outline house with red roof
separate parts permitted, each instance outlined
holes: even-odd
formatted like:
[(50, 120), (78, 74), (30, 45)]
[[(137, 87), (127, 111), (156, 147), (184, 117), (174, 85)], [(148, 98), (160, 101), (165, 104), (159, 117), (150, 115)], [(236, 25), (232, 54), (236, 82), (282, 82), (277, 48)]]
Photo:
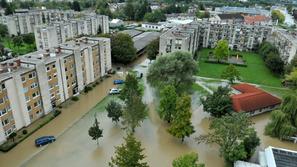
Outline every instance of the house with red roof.
[(282, 100), (252, 85), (248, 84), (238, 84), (232, 86), (234, 94), (231, 97), (233, 104), (233, 110), (236, 112), (246, 112), (250, 114), (252, 116), (271, 111), (275, 109), (280, 106)]
[(247, 24), (267, 24), (272, 23), (270, 17), (269, 17), (262, 15), (245, 15), (244, 18), (244, 23)]

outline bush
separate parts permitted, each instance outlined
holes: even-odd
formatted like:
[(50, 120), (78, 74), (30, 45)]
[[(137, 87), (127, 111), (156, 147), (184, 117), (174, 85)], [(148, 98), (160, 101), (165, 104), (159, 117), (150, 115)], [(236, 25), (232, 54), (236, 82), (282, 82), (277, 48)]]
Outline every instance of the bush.
[(56, 117), (61, 114), (61, 111), (60, 110), (56, 110), (53, 112), (53, 116)]
[(75, 96), (70, 99), (73, 101), (78, 101), (79, 99), (79, 97)]
[(26, 135), (28, 132), (25, 128), (22, 132), (23, 135)]
[(87, 86), (84, 88), (84, 92), (87, 93), (93, 89), (91, 86)]

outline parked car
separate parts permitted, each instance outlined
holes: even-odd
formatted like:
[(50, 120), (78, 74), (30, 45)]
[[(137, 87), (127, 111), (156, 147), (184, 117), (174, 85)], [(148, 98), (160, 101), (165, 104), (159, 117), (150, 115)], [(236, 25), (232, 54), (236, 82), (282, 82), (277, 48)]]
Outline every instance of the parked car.
[(113, 82), (115, 85), (120, 84), (124, 84), (124, 80), (114, 80)]
[(121, 89), (116, 88), (112, 88), (111, 90), (110, 88), (109, 94), (111, 95), (120, 94)]
[(49, 143), (51, 143), (55, 141), (56, 140), (54, 136), (42, 136), (44, 137), (37, 138), (35, 141), (35, 145), (38, 147), (45, 145)]

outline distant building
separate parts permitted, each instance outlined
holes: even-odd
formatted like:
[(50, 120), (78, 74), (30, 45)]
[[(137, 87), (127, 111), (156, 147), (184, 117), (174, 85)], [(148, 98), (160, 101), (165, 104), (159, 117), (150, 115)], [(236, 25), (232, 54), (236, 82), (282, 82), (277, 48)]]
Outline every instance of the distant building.
[(233, 13), (229, 14), (218, 14), (219, 17), (221, 21), (223, 21), (233, 23), (237, 23), (241, 24), (244, 23), (244, 16), (242, 14), (238, 13)]
[(270, 11), (260, 8), (254, 8), (238, 7), (233, 7), (225, 6), (223, 7), (219, 7), (215, 8), (215, 12), (220, 13), (242, 13), (252, 15), (262, 15), (269, 16), (271, 15)]
[(243, 112), (247, 113), (252, 116), (260, 114), (266, 112), (271, 111), (278, 107), (281, 103), (280, 99), (254, 86), (247, 84), (240, 84), (236, 85), (231, 86), (235, 91), (233, 95), (230, 97), (232, 98), (233, 110), (236, 112)]
[(161, 31), (164, 27), (164, 25), (156, 23), (143, 23), (142, 26), (143, 29), (148, 30), (152, 30)]
[(267, 24), (272, 25), (272, 21), (271, 18), (263, 15), (256, 15), (250, 16), (246, 15), (248, 16), (244, 16), (244, 23), (247, 24), (254, 24), (252, 25), (259, 24), (263, 24), (261, 25)]
[(124, 25), (124, 22), (122, 20), (118, 19), (115, 19), (111, 20), (109, 24), (111, 28), (112, 27), (119, 27)]
[(151, 42), (154, 40), (159, 38), (160, 37), (160, 33), (158, 32), (144, 32), (140, 34), (137, 34), (139, 35), (133, 37), (134, 47), (136, 48), (137, 52), (138, 56), (139, 55), (143, 54), (145, 49), (150, 43)]

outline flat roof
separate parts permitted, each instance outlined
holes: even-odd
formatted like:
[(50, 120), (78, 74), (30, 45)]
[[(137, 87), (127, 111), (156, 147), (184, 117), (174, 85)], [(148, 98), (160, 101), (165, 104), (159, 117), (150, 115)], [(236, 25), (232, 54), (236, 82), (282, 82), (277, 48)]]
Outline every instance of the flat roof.
[(134, 37), (144, 32), (136, 30), (125, 30), (120, 32), (121, 33), (128, 34), (129, 36), (133, 38)]
[(134, 37), (133, 39), (134, 43), (134, 47), (136, 48), (137, 52), (143, 49), (152, 41), (158, 38), (159, 36), (160, 38), (160, 33), (158, 32), (145, 32), (139, 35)]

